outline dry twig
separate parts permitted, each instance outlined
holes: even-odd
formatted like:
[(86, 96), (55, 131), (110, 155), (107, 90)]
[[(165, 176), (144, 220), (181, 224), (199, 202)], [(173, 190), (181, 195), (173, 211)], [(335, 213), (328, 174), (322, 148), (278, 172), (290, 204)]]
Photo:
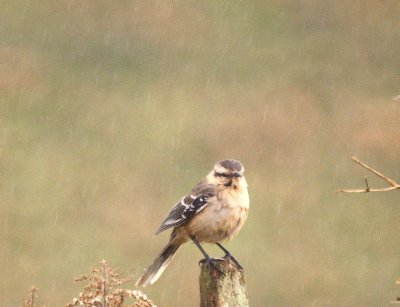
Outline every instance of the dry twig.
[(34, 286), (32, 286), (29, 292), (29, 296), (27, 300), (26, 300), (24, 305), (21, 305), (21, 307), (35, 307), (36, 305), (36, 300), (38, 296), (37, 294), (38, 290), (39, 289)]
[[(90, 273), (81, 276), (75, 279), (76, 282), (83, 281), (89, 282), (80, 294), (78, 298), (74, 298), (72, 303), (66, 305), (66, 307), (82, 306), (89, 307), (126, 307), (130, 306), (137, 307), (157, 307), (147, 296), (139, 290), (131, 290), (120, 287), (131, 282), (131, 278), (122, 278), (119, 273), (110, 267), (105, 260), (100, 261), (101, 269), (93, 268)], [(128, 303), (129, 300), (134, 300), (133, 304)]]
[(338, 192), (349, 193), (357, 193), (378, 192), (385, 192), (400, 189), (400, 184), (398, 183), (394, 180), (389, 178), (377, 171), (358, 159), (355, 155), (352, 159), (353, 161), (362, 166), (382, 179), (386, 181), (389, 185), (389, 187), (372, 189), (369, 186), (368, 181), (366, 176), (365, 179), (365, 186), (367, 186), (363, 189), (339, 189)]

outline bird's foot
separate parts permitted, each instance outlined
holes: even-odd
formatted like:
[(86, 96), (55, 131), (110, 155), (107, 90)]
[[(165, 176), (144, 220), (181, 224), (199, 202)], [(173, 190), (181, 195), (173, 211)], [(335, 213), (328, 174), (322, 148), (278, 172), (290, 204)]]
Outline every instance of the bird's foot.
[(223, 276), (225, 276), (226, 275), (221, 268), (218, 261), (215, 259), (208, 257), (204, 258), (206, 259), (202, 259), (199, 261), (199, 265), (202, 264), (206, 265), (207, 268), (209, 272), (212, 272), (212, 270), (215, 270)]
[(238, 261), (234, 258), (232, 254), (228, 253), (226, 253), (224, 257), (223, 258), (223, 259), (230, 260), (235, 264), (238, 269), (242, 271), (244, 270), (243, 268)]

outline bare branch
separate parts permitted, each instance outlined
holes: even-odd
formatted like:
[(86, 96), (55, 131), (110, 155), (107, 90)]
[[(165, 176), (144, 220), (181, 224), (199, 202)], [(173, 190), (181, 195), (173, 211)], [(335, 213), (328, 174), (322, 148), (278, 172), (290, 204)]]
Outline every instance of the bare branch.
[(366, 176), (365, 179), (365, 183), (366, 187), (363, 189), (339, 189), (338, 192), (349, 193), (357, 193), (378, 192), (385, 192), (400, 189), (400, 184), (396, 182), (396, 181), (392, 179), (387, 177), (369, 166), (354, 156), (352, 159), (353, 161), (362, 166), (380, 178), (386, 181), (390, 186), (390, 187), (385, 188), (371, 189), (369, 186), (368, 181)]
[(375, 170), (370, 167), (361, 161), (356, 157), (352, 157), (352, 160), (361, 165), (365, 168), (372, 172), (379, 177), (386, 181), (392, 186), (400, 186), (395, 181), (387, 177)]

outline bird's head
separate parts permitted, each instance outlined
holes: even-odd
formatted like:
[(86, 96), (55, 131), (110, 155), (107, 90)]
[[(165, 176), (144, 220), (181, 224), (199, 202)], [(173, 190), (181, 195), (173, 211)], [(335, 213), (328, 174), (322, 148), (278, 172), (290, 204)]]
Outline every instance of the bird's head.
[(218, 185), (223, 185), (227, 187), (231, 187), (235, 188), (241, 185), (242, 182), (245, 183), (245, 180), (243, 176), (244, 168), (241, 162), (237, 160), (227, 159), (229, 160), (222, 160), (217, 162), (214, 166), (213, 170), (210, 174), (213, 178), (214, 183)]

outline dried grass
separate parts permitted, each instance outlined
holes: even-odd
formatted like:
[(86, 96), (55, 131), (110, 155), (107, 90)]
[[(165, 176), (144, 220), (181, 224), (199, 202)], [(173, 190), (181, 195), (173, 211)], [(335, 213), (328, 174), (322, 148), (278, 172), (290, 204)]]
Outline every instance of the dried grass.
[[(92, 307), (157, 307), (144, 293), (139, 290), (131, 290), (122, 287), (132, 282), (132, 278), (128, 277), (126, 278), (116, 270), (110, 267), (106, 261), (102, 260), (99, 268), (92, 268), (88, 274), (85, 274), (75, 278), (75, 282), (87, 282), (79, 296), (73, 299), (72, 302), (65, 305), (67, 307), (79, 306)], [(30, 291), (27, 299), (21, 307), (33, 307), (37, 306), (38, 290), (34, 285)]]

